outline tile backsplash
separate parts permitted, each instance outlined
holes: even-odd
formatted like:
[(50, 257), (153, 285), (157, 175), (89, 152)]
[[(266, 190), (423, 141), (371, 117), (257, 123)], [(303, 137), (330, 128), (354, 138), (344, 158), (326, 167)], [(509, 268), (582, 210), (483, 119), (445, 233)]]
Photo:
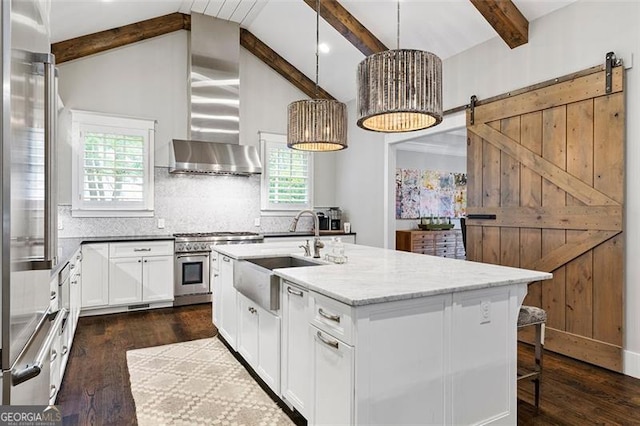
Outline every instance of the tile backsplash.
[[(59, 205), (59, 224), (63, 226), (59, 231), (60, 238), (71, 237), (150, 235), (163, 235), (186, 232), (239, 231), (264, 232), (276, 232), (287, 231), (291, 221), (291, 216), (260, 216), (260, 175), (246, 177), (185, 174), (177, 175), (169, 174), (167, 167), (156, 167), (154, 171), (155, 187), (154, 199), (155, 217), (120, 218), (72, 218), (70, 205)], [(312, 222), (309, 216), (301, 218), (298, 230), (311, 229)], [(165, 219), (165, 225), (163, 229), (158, 228), (158, 219)], [(256, 227), (253, 222), (260, 217), (260, 226)]]

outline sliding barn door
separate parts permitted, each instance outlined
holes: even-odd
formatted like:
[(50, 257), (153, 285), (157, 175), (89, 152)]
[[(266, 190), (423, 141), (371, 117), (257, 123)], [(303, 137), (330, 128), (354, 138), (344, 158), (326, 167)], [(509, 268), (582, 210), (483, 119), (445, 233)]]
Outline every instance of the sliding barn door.
[[(544, 308), (548, 314), (545, 348), (616, 371), (622, 371), (623, 315), (623, 264), (624, 246), (622, 230), (624, 191), (624, 137), (625, 133), (624, 66), (613, 67), (612, 91), (605, 93), (605, 69), (588, 70), (564, 81), (477, 106), (471, 123), (471, 112), (467, 113), (468, 147), (468, 191), (467, 256), (470, 260), (551, 272), (554, 279), (531, 284), (524, 303)], [(520, 339), (531, 340), (526, 333)]]

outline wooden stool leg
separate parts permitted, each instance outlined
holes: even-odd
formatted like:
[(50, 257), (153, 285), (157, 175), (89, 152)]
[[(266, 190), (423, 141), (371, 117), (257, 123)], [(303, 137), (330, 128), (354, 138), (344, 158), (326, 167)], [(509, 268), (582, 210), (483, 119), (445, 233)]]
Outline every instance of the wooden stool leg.
[(542, 338), (542, 328), (545, 324), (540, 323), (535, 325), (535, 370), (537, 374), (534, 379), (535, 393), (535, 406), (537, 411), (539, 407), (540, 391), (542, 368), (543, 345)]

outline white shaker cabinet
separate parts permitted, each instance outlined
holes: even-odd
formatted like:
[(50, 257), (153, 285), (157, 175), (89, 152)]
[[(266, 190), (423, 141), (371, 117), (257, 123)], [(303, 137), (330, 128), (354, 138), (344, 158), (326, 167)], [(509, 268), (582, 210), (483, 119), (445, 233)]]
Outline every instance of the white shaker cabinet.
[(281, 370), (281, 396), (305, 417), (309, 415), (309, 397), (311, 390), (311, 383), (309, 379), (311, 365), (310, 358), (310, 345), (308, 316), (309, 304), (309, 291), (283, 280), (281, 288), (282, 308), (282, 339)]
[(83, 309), (103, 307), (108, 306), (109, 302), (109, 243), (102, 243), (100, 244), (84, 244), (82, 247), (82, 257), (83, 269), (81, 299)]
[(142, 258), (116, 258), (110, 260), (109, 277), (109, 287), (110, 291), (109, 298), (109, 304), (114, 305), (133, 304), (141, 302), (142, 298)]
[(210, 257), (211, 257), (210, 279), (212, 295), (212, 323), (217, 326), (220, 322), (219, 313), (217, 305), (217, 301), (220, 290), (220, 279), (219, 266), (221, 255), (215, 251), (211, 251)]
[(214, 297), (215, 305), (215, 311), (218, 312), (218, 322), (216, 325), (220, 334), (234, 350), (237, 350), (237, 335), (238, 295), (236, 290), (233, 285), (233, 279), (234, 261), (227, 256), (221, 255), (219, 265), (219, 274), (218, 281), (219, 287), (218, 296)]
[(173, 251), (173, 243), (169, 241), (144, 241), (146, 242), (122, 243), (109, 243), (109, 260), (110, 264), (109, 273), (109, 304), (113, 306), (141, 303), (150, 303), (173, 300), (173, 280), (174, 276)]
[(255, 369), (258, 362), (258, 313), (255, 304), (241, 294), (238, 294), (238, 329), (237, 350), (248, 363)]
[(144, 257), (142, 260), (143, 269), (142, 270), (142, 302), (152, 302), (169, 300), (173, 299), (174, 256), (156, 256), (152, 257)]
[(309, 424), (320, 425), (348, 425), (354, 423), (354, 348), (344, 343), (311, 325), (309, 331), (312, 342), (311, 361), (313, 382), (311, 411)]
[(280, 391), (280, 318), (259, 306), (238, 292), (238, 331), (237, 350), (240, 354), (262, 379), (277, 395)]

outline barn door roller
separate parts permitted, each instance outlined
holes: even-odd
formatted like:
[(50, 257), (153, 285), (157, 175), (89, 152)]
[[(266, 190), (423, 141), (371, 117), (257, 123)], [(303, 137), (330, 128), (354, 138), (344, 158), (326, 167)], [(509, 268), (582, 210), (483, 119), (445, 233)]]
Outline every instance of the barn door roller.
[(622, 65), (622, 60), (617, 58), (616, 57), (614, 52), (607, 52), (605, 59), (605, 68), (606, 72), (605, 77), (605, 93), (609, 95), (612, 91), (612, 71), (613, 67), (616, 67)]

